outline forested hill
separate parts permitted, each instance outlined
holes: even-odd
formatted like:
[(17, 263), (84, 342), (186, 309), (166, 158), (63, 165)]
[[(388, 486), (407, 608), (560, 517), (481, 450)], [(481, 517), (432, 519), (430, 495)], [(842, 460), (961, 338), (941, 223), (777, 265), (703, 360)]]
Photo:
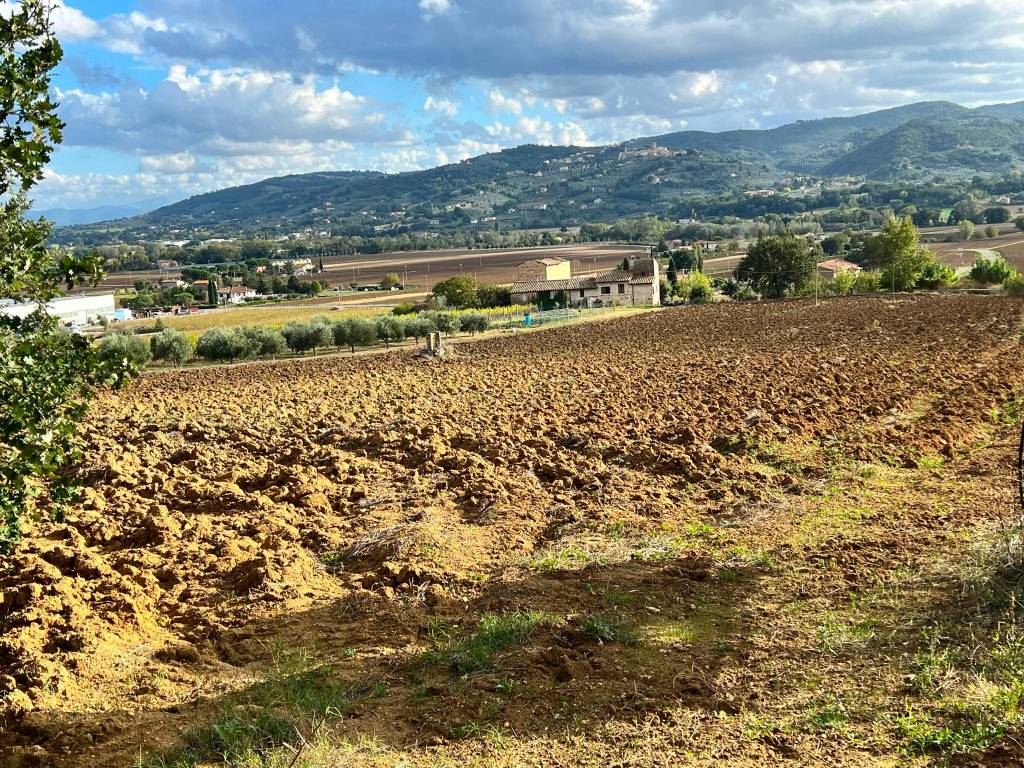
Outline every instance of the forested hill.
[(924, 102), (865, 114), (797, 122), (770, 129), (711, 132), (685, 131), (600, 147), (526, 145), (427, 170), (397, 174), (370, 172), (316, 173), (281, 177), (201, 195), (132, 218), (55, 230), (54, 241), (69, 243), (288, 234), (297, 233), (314, 237), (324, 234), (376, 235), (409, 232), (570, 226), (646, 214), (678, 214), (701, 201), (753, 194), (756, 189), (796, 189), (813, 181), (852, 177), (910, 182), (971, 178), (974, 174), (1003, 173), (1024, 164), (1024, 102), (969, 109), (949, 102)]

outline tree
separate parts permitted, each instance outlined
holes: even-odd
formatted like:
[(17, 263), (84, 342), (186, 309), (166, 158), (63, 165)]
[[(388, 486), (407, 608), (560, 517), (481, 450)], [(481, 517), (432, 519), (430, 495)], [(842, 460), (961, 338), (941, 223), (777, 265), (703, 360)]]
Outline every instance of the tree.
[(666, 273), (666, 277), (670, 286), (674, 287), (678, 281), (678, 275), (674, 263), (670, 260)]
[(257, 326), (239, 328), (237, 332), (255, 356), (268, 356), (272, 357), (283, 352), (287, 346), (284, 336), (276, 329)]
[(432, 294), (436, 297), (444, 300), (446, 306), (458, 309), (470, 308), (476, 306), (476, 284), (474, 278), (469, 275), (458, 275), (436, 284), (433, 289)]
[(999, 228), (993, 225), (988, 225), (985, 229), (985, 237), (989, 239), (993, 239), (999, 236)]
[(1024, 215), (1014, 218), (1014, 223), (1017, 229), (1024, 232)]
[(214, 306), (218, 305), (218, 293), (217, 291), (218, 287), (216, 278), (211, 275), (207, 284), (207, 303)]
[(969, 219), (963, 219), (959, 221), (958, 228), (960, 239), (966, 241), (972, 239), (975, 229), (975, 224)]
[(355, 346), (371, 346), (377, 342), (377, 330), (375, 324), (363, 318), (355, 318), (348, 321), (348, 331), (349, 335), (348, 340), (353, 352)]
[(396, 273), (389, 273), (384, 276), (380, 282), (380, 287), (384, 290), (392, 290), (390, 289), (403, 285), (400, 276)]
[(887, 220), (881, 232), (872, 239), (870, 250), (874, 265), (881, 268), (883, 288), (900, 291), (913, 289), (926, 266), (934, 257), (919, 246), (918, 230), (908, 217), (898, 218), (893, 217)]
[(399, 342), (404, 339), (404, 325), (402, 321), (392, 315), (383, 315), (375, 319), (376, 333), (377, 337), (385, 342), (386, 348), (389, 348), (392, 341)]
[(237, 359), (244, 359), (255, 355), (256, 351), (246, 338), (235, 329), (215, 328), (204, 333), (199, 339), (196, 346), (197, 355), (211, 361), (226, 361), (233, 362)]
[(331, 323), (324, 318), (315, 318), (308, 322), (290, 322), (284, 326), (281, 332), (289, 349), (303, 354), (310, 349), (315, 353), (318, 347), (331, 346), (334, 342), (333, 328)]
[(985, 221), (989, 224), (998, 224), (1007, 222), (1010, 218), (1010, 213), (1005, 207), (999, 206), (993, 206), (984, 210)]
[(431, 331), (432, 327), (428, 321), (420, 317), (405, 318), (405, 335), (414, 337), (417, 343)]
[(786, 291), (799, 291), (811, 283), (815, 276), (816, 260), (813, 250), (806, 240), (790, 234), (759, 238), (738, 267), (737, 276), (740, 282), (749, 282), (758, 293), (770, 298), (777, 298), (785, 295)]
[(97, 351), (85, 337), (62, 330), (58, 322), (47, 314), (45, 303), (65, 289), (87, 282), (96, 284), (102, 276), (102, 259), (96, 251), (50, 250), (45, 245), (50, 228), (45, 220), (24, 218), (29, 209), (28, 192), (40, 179), (64, 128), (49, 95), (50, 75), (62, 57), (62, 50), (52, 31), (48, 4), (42, 0), (25, 0), (0, 15), (0, 268), (0, 299), (37, 302), (37, 309), (24, 318), (0, 316), (0, 453), (0, 552), (8, 552), (20, 534), (22, 518), (46, 512), (59, 518), (64, 506), (79, 495), (74, 477), (66, 468), (81, 454), (75, 431), (98, 384), (116, 384), (138, 371), (130, 361), (98, 360)]
[(476, 293), (477, 298), (476, 305), (482, 308), (507, 307), (511, 304), (511, 295), (508, 288), (496, 285), (482, 284), (477, 286)]
[(620, 269), (624, 271), (629, 271), (630, 267), (629, 258), (625, 256), (619, 266)]
[(153, 360), (164, 360), (173, 364), (179, 366), (192, 359), (195, 351), (191, 339), (182, 332), (172, 329), (166, 329), (150, 338), (150, 347)]
[(124, 367), (140, 368), (152, 358), (150, 344), (130, 330), (121, 330), (108, 335), (101, 340), (97, 353), (99, 360)]
[(464, 331), (474, 335), (478, 332), (484, 332), (490, 328), (490, 319), (486, 314), (478, 313), (472, 313), (464, 315), (460, 318), (460, 328)]

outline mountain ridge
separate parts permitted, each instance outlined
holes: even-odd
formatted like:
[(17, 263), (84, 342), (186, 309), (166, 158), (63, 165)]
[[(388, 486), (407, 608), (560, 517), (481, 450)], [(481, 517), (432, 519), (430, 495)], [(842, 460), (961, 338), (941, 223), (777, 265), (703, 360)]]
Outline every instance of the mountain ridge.
[(340, 233), (373, 235), (433, 229), (553, 227), (653, 213), (662, 214), (700, 197), (728, 195), (780, 183), (796, 175), (914, 180), (934, 176), (969, 177), (975, 173), (994, 173), (1024, 163), (1024, 101), (968, 108), (948, 101), (926, 101), (855, 115), (803, 120), (767, 129), (741, 129), (721, 132), (681, 131), (599, 146), (559, 146), (523, 145), (424, 170), (390, 174), (374, 171), (336, 171), (286, 175), (197, 195), (122, 221), (60, 229), (58, 239), (72, 242), (91, 233), (140, 239), (178, 230), (195, 237), (232, 234)]

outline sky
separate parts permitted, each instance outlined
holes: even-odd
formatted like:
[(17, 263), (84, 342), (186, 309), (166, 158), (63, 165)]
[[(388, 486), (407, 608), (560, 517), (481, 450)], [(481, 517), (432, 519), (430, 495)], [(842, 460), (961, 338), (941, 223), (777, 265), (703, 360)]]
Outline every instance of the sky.
[(33, 190), (37, 209), (164, 202), (278, 175), (325, 170), (369, 169), (398, 172), (430, 167), (519, 144), (601, 144), (674, 131), (772, 127), (796, 120), (859, 113), (921, 100), (944, 99), (970, 106), (1024, 99), (1024, 19), (1020, 0), (62, 0), (52, 18), (66, 55), (51, 83), (67, 128), (44, 181)]

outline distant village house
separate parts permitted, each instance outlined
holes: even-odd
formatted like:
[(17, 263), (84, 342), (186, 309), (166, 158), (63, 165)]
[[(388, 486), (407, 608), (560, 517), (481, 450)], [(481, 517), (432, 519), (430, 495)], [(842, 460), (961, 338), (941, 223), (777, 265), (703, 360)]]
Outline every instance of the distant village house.
[(615, 306), (647, 306), (660, 304), (660, 274), (657, 260), (646, 254), (629, 257), (629, 270), (613, 269), (596, 276), (582, 277), (571, 277), (571, 262), (557, 258), (534, 259), (518, 266), (516, 280), (510, 287), (511, 301), (516, 304), (542, 304), (552, 302), (568, 306), (591, 308)]

